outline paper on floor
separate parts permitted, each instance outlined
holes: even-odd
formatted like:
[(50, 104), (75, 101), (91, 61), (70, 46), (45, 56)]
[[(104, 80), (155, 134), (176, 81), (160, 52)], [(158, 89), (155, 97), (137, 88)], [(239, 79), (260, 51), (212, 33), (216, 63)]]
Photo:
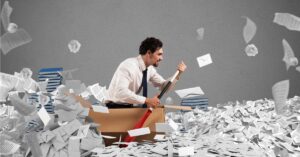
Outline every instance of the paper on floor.
[(142, 128), (130, 130), (128, 131), (129, 135), (129, 136), (134, 137), (135, 136), (139, 136), (143, 135), (150, 134), (150, 130), (147, 126), (146, 128)]
[(180, 147), (179, 149), (178, 147), (178, 152), (179, 156), (193, 156), (194, 154), (194, 147)]
[(273, 97), (275, 102), (275, 110), (277, 113), (278, 114), (282, 114), (287, 110), (286, 101), (288, 96), (289, 90), (289, 80), (282, 80), (284, 81), (277, 82), (277, 83), (273, 85), (272, 90)]
[(48, 113), (44, 107), (43, 105), (38, 112), (39, 113), (37, 113), (40, 118), (44, 124), (44, 126), (47, 126), (48, 122), (52, 119), (51, 118)]

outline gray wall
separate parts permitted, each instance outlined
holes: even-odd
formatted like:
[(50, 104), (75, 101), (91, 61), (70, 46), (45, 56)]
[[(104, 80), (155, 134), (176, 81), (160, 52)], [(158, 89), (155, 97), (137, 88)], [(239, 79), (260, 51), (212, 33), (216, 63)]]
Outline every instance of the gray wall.
[[(288, 12), (300, 16), (300, 0), (294, 0), (154, 0), (145, 0), (141, 1), (135, 0), (9, 0), (14, 10), (10, 19), (29, 32), (33, 39), (31, 43), (15, 49), (8, 54), (1, 57), (1, 71), (8, 73), (19, 71), (24, 67), (29, 67), (35, 72), (44, 67), (56, 67), (60, 66), (65, 69), (80, 68), (74, 75), (74, 79), (79, 79), (88, 84), (92, 84), (98, 82), (102, 85), (109, 85), (112, 76), (119, 63), (127, 57), (137, 56), (140, 42), (148, 36), (154, 36), (160, 38), (164, 43), (164, 60), (157, 69), (165, 78), (173, 74), (179, 61), (184, 59), (188, 68), (177, 85), (177, 89), (201, 86), (209, 99), (210, 105), (238, 100), (254, 100), (262, 98), (272, 98), (271, 89), (273, 84), (284, 79), (290, 79), (291, 86), (289, 96), (299, 95), (300, 91), (299, 83), (300, 73), (293, 68), (286, 72), (284, 61), (282, 63), (283, 51), (281, 41), (283, 37), (287, 40), (295, 51), (296, 57), (300, 58), (299, 32), (291, 31), (272, 23), (275, 12)], [(242, 31), (246, 21), (240, 16), (247, 16), (257, 24), (257, 33), (252, 42), (259, 48), (259, 54), (255, 57), (247, 57), (244, 52), (245, 44), (243, 40)], [(215, 63), (200, 69), (195, 58), (210, 52)], [(76, 54), (68, 52), (67, 45), (72, 38), (80, 41), (82, 45), (80, 52)], [(197, 35), (196, 30), (199, 26), (205, 28), (204, 40), (200, 41), (196, 39)], [(174, 92), (168, 96), (178, 99)], [(150, 91), (154, 95), (154, 88)]]

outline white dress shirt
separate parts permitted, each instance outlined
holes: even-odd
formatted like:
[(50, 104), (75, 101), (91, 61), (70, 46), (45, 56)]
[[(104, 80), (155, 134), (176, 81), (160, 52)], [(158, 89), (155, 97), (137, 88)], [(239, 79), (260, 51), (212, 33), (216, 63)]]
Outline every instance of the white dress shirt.
[[(141, 55), (139, 55), (139, 56), (131, 58), (129, 58), (120, 63), (120, 64), (114, 74), (109, 86), (108, 91), (108, 98), (106, 99), (106, 103), (111, 102), (117, 103), (120, 104), (144, 104), (146, 99), (146, 97), (138, 95), (140, 93), (141, 89), (142, 80), (143, 74), (142, 72), (146, 69), (146, 67)], [(147, 72), (147, 82), (151, 82), (154, 86), (155, 87), (160, 87), (160, 90), (167, 82), (162, 76), (158, 74), (156, 70), (153, 66), (149, 66)], [(175, 80), (173, 84), (177, 81)]]

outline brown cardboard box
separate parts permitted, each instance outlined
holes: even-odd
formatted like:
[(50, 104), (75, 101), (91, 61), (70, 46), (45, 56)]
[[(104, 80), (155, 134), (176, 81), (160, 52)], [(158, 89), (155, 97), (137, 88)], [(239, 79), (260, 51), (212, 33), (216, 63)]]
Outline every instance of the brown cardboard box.
[[(93, 119), (94, 122), (100, 124), (100, 127), (97, 129), (104, 135), (114, 136), (118, 138), (113, 140), (111, 139), (105, 139), (105, 145), (107, 146), (119, 140), (120, 135), (122, 135), (122, 141), (128, 135), (127, 131), (133, 129), (136, 123), (137, 123), (147, 110), (148, 109), (142, 108), (124, 108), (122, 109), (109, 109), (109, 113), (103, 113), (93, 112), (93, 110), (90, 110), (89, 115), (89, 117)], [(159, 108), (155, 108), (145, 122), (143, 127), (149, 127), (151, 134), (141, 136), (137, 137), (135, 141), (150, 140), (152, 140), (156, 133), (155, 127), (155, 123), (164, 123), (165, 121), (165, 109), (162, 107), (157, 107)]]

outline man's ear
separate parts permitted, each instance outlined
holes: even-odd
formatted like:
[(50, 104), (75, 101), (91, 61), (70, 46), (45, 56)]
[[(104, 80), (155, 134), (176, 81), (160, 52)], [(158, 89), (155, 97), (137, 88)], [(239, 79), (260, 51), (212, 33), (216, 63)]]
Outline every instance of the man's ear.
[(151, 53), (151, 51), (149, 50), (147, 50), (146, 54), (150, 55)]

